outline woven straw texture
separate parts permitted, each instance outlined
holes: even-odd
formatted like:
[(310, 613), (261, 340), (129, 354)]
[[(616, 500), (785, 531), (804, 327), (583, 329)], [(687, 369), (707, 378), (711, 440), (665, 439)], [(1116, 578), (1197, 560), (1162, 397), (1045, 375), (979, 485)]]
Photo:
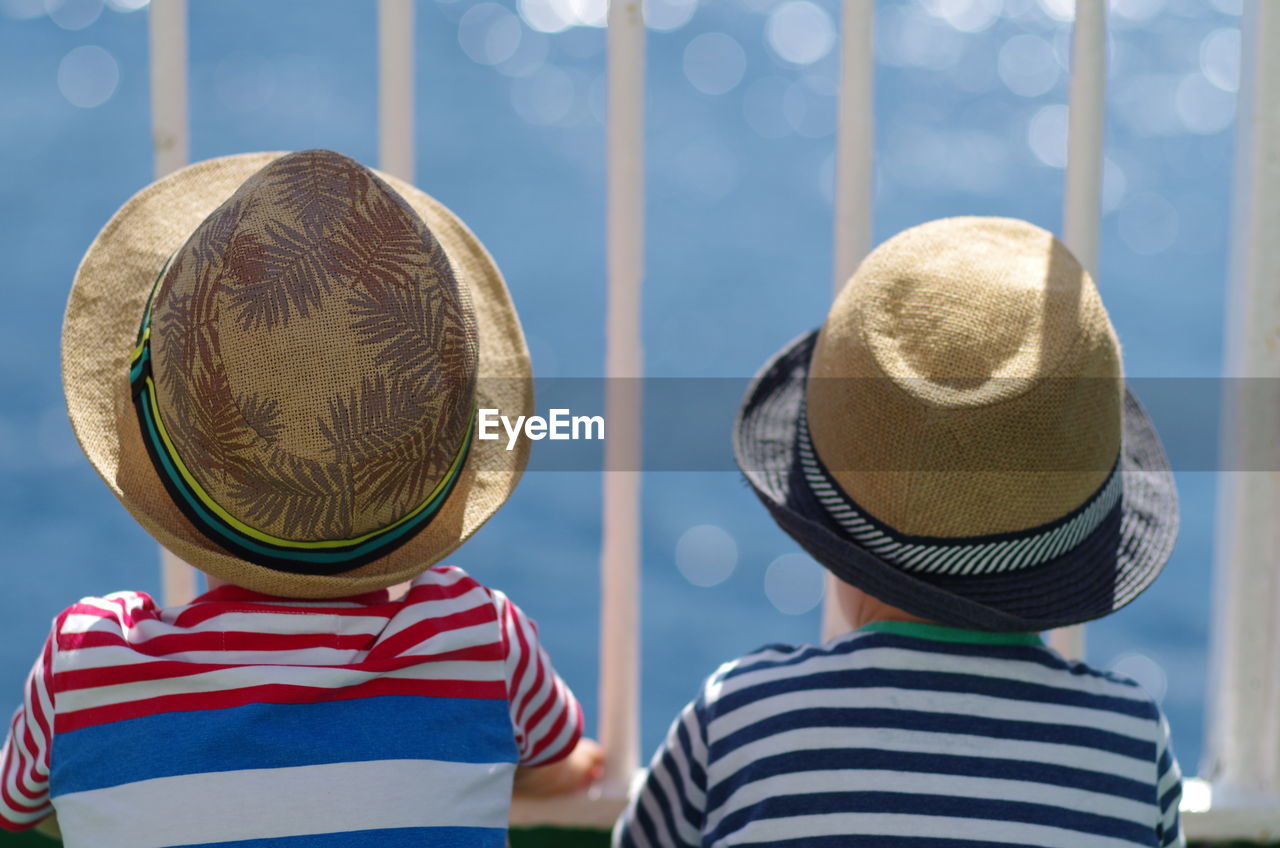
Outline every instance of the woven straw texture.
[[(1173, 476), (1151, 421), (1123, 383), (1118, 343), (1092, 281), (1051, 234), (1022, 221), (962, 217), (934, 222), (902, 233), (873, 252), (838, 298), (822, 330), (796, 339), (766, 363), (747, 391), (734, 428), (734, 458), (777, 523), (835, 576), (902, 610), (938, 623), (996, 631), (1032, 631), (1073, 624), (1107, 615), (1135, 599), (1158, 576), (1177, 539), (1178, 509)], [(887, 557), (898, 541), (923, 549), (925, 567), (911, 570)], [(1043, 542), (1064, 527), (1085, 527), (1064, 548)], [(1023, 539), (1036, 540), (1013, 557), (999, 552)], [(868, 519), (852, 531), (847, 512), (854, 508)], [(940, 550), (963, 568), (938, 567)], [(813, 454), (821, 460), (822, 474), (814, 476)]]
[(169, 261), (152, 305), (151, 338), (158, 407), (178, 453), (216, 504), (253, 529), (295, 540), (345, 539), (388, 526), (414, 508), (438, 485), (466, 439), (474, 407), (496, 407), (509, 416), (533, 411), (529, 364), (519, 322), (499, 272), (479, 242), (449, 211), (417, 188), (326, 151), (228, 156), (190, 166), (151, 185), (126, 203), (94, 241), (76, 274), (63, 331), (63, 376), (73, 428), (92, 464), (130, 512), (160, 543), (201, 570), (254, 590), (293, 597), (331, 597), (364, 592), (401, 582), (429, 567), (470, 536), (510, 496), (528, 457), (526, 440), (509, 453), (501, 441), (475, 441), (451, 494), (424, 530), (382, 558), (337, 575), (292, 574), (240, 560), (205, 538), (175, 506), (146, 453), (130, 393), (127, 364), (152, 286)]
[(1119, 345), (1091, 277), (1052, 234), (1027, 222), (996, 218), (953, 218), (928, 223), (902, 232), (871, 252), (839, 295), (821, 331), (812, 362), (806, 401), (815, 450), (843, 490), (873, 516), (907, 535), (961, 537), (1016, 531), (1045, 524), (1080, 506), (1103, 484), (1119, 453), (1122, 426), (1123, 384)]

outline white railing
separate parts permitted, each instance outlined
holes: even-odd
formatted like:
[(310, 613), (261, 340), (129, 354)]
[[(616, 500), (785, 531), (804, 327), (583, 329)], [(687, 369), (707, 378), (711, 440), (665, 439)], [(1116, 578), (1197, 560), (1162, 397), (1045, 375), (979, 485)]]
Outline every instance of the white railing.
[(378, 85), (379, 169), (412, 184), (415, 173), (414, 140), (414, 14), (413, 0), (378, 0)]
[[(1106, 0), (1077, 0), (1073, 27), (1070, 77), (1067, 150), (1062, 231), (1064, 241), (1087, 271), (1097, 280), (1103, 161), (1103, 130), (1104, 124), (1107, 58), (1106, 37)], [(1048, 642), (1064, 657), (1083, 660), (1085, 656), (1084, 625), (1079, 625), (1051, 631)]]
[[(638, 763), (640, 480), (640, 378), (643, 374), (639, 321), (643, 272), (644, 27), (640, 0), (611, 0), (608, 19), (608, 279), (606, 415), (616, 424), (606, 445), (603, 500), (600, 730), (609, 763), (605, 781), (589, 795), (513, 805), (513, 825), (553, 824), (605, 828), (616, 818)], [(1280, 839), (1280, 520), (1280, 472), (1260, 471), (1222, 474), (1205, 778), (1185, 781), (1184, 826), (1192, 839)], [(1228, 313), (1228, 374), (1280, 383), (1280, 176), (1280, 55), (1258, 45), (1280, 43), (1280, 0), (1247, 0), (1236, 185), (1236, 243), (1233, 248), (1233, 291)], [(838, 290), (870, 248), (873, 175), (873, 8), (872, 0), (843, 0), (832, 288)], [(1106, 71), (1105, 0), (1077, 0), (1073, 38), (1063, 238), (1087, 269), (1097, 271)], [(379, 0), (379, 167), (406, 180), (413, 180), (413, 0)], [(188, 158), (186, 0), (155, 0), (150, 4), (153, 129), (157, 177), (183, 166)], [(1224, 416), (1224, 461), (1248, 457), (1254, 469), (1280, 469), (1280, 389), (1255, 387), (1229, 397)], [(164, 603), (180, 603), (195, 595), (194, 571), (162, 549)], [(1067, 656), (1083, 656), (1082, 628), (1069, 628), (1051, 633), (1051, 643)], [(824, 610), (824, 633), (837, 633), (842, 624), (832, 602)]]
[(1203, 839), (1232, 837), (1280, 840), (1280, 240), (1280, 53), (1280, 5), (1270, 0), (1249, 0), (1242, 26), (1242, 71), (1239, 97), (1230, 275), (1224, 371), (1229, 380), (1224, 399), (1218, 519), (1207, 714), (1202, 778), (1185, 783), (1188, 832)]
[[(874, 4), (865, 0), (843, 0), (840, 48), (840, 80), (838, 92), (835, 181), (833, 196), (834, 214), (832, 284), (833, 295), (837, 295), (871, 247), (874, 189)], [(850, 627), (834, 600), (836, 579), (829, 571), (825, 576), (822, 628), (823, 639), (828, 639), (848, 631)]]
[(600, 735), (606, 754), (605, 793), (622, 796), (638, 763), (640, 496), (641, 472), (641, 382), (643, 363), (640, 331), (641, 295), (644, 267), (644, 171), (645, 28), (640, 0), (614, 0), (608, 10), (607, 232), (606, 419), (615, 423), (604, 453), (601, 572)]
[[(150, 71), (154, 173), (159, 178), (187, 164), (189, 155), (187, 28), (187, 0), (158, 0), (149, 6)], [(197, 573), (162, 546), (160, 552), (162, 587), (162, 596), (166, 604), (183, 603), (196, 595)]]

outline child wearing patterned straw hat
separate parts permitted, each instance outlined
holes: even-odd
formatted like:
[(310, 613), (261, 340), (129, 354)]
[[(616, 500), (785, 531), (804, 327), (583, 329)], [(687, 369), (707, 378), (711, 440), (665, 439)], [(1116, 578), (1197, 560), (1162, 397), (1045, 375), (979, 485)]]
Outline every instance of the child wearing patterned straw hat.
[[(517, 315), (492, 258), (457, 218), (427, 194), (333, 152), (227, 156), (190, 166), (149, 186), (124, 205), (92, 244), (75, 277), (63, 332), (63, 373), (70, 417), (83, 450), (115, 495), (158, 542), (207, 574), (210, 591), (185, 605), (165, 608), (138, 591), (83, 599), (56, 617), (0, 754), (0, 826), (22, 830), (56, 814), (66, 844), (99, 848), (194, 845), (504, 845), (511, 790), (542, 794), (581, 789), (600, 771), (600, 748), (582, 737), (582, 710), (540, 646), (535, 626), (510, 599), (453, 567), (431, 567), (473, 534), (511, 495), (529, 452), (472, 440), (476, 408), (528, 413), (532, 404), (529, 362)], [(387, 589), (411, 580), (402, 598)]]
[(768, 362), (748, 390), (734, 429), (735, 458), (775, 522), (836, 577), (835, 599), (852, 631), (820, 645), (770, 646), (721, 666), (677, 718), (614, 833), (619, 848), (738, 845), (976, 848), (980, 846), (1167, 846), (1184, 844), (1179, 822), (1180, 774), (1161, 709), (1133, 682), (1066, 660), (1044, 645), (1038, 632), (1105, 616), (1133, 600), (1159, 573), (1177, 536), (1177, 506), (1173, 478), (1151, 423), (1124, 384), (1119, 345), (1091, 277), (1050, 233), (1020, 220), (957, 217), (906, 230), (870, 253), (838, 297), (821, 330), (798, 339)]

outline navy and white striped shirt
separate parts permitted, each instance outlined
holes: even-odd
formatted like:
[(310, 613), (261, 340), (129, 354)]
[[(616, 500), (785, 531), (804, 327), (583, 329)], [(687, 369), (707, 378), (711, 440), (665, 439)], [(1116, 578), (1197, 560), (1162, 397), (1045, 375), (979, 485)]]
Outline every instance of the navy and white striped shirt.
[(913, 623), (878, 622), (819, 646), (770, 646), (721, 667), (676, 720), (615, 832), (617, 848), (738, 845), (945, 848), (1018, 845), (1061, 848), (1184, 845), (1178, 817), (1181, 775), (1170, 746), (1168, 726), (1157, 705), (1132, 681), (1063, 660), (1034, 634), (994, 634)]

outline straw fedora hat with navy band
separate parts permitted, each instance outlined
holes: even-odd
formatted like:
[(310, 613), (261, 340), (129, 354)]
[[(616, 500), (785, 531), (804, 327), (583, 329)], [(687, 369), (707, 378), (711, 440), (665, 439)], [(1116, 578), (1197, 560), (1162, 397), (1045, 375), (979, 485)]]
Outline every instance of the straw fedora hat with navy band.
[(1179, 519), (1173, 477), (1151, 422), (1124, 383), (1119, 343), (1090, 276), (1053, 235), (1024, 221), (969, 217), (934, 221), (903, 232), (873, 250), (842, 290), (822, 328), (793, 342), (767, 363), (750, 386), (734, 427), (735, 456), (750, 484), (780, 526), (837, 577), (908, 613), (943, 624), (989, 631), (1035, 631), (1097, 619), (1129, 603), (1155, 579), (1173, 548)]
[(532, 412), (530, 364), (519, 322), (502, 277), (482, 245), (452, 213), (421, 190), (330, 151), (234, 155), (194, 164), (155, 182), (128, 201), (97, 236), (76, 273), (65, 320), (62, 351), (64, 385), (73, 428), (89, 460), (130, 513), (168, 550), (211, 575), (266, 593), (307, 599), (355, 595), (394, 585), (423, 571), (471, 536), (510, 496), (528, 457), (528, 444), (473, 440), (475, 410), (486, 406), (515, 416)]

